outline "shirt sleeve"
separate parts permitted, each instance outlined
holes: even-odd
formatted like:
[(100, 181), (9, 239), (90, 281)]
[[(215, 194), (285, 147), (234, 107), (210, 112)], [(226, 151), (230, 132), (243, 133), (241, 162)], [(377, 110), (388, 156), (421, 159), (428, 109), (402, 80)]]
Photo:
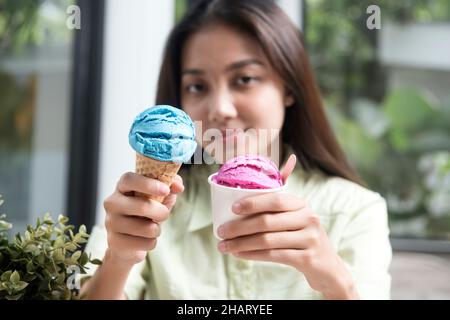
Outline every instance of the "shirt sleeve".
[(391, 277), (389, 273), (389, 269), (392, 258), (392, 250), (389, 239), (389, 233), (387, 207), (385, 201), (380, 195), (376, 194), (372, 201), (353, 213), (348, 223), (344, 229), (341, 240), (339, 244), (338, 253), (344, 261), (352, 275), (358, 292), (361, 299), (371, 299), (375, 300), (390, 299), (390, 295)]
[[(126, 283), (124, 290), (124, 292), (128, 299), (133, 300), (137, 300), (142, 299), (145, 286), (145, 282), (141, 274), (143, 269), (145, 265), (145, 260), (140, 263), (135, 265), (131, 270)], [(107, 233), (105, 228), (98, 226), (94, 226), (85, 249), (86, 254), (91, 254), (91, 259), (96, 259), (103, 260), (107, 247)], [(87, 275), (83, 277), (92, 277), (99, 266), (88, 263)]]

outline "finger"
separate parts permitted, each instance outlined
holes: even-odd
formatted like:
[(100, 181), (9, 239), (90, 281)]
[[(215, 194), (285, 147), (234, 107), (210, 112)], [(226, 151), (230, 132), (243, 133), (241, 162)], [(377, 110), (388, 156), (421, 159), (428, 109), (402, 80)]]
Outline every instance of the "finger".
[(124, 234), (116, 233), (108, 234), (108, 246), (124, 252), (141, 251), (148, 251), (154, 249), (156, 245), (157, 241), (155, 238), (151, 239), (133, 236)]
[(124, 196), (123, 194), (116, 192), (110, 197), (105, 200), (104, 205), (106, 211), (111, 214), (123, 214), (133, 216), (138, 216), (143, 217), (159, 222), (163, 221), (167, 219), (169, 215), (169, 211), (167, 207), (157, 201), (141, 197), (128, 196)]
[(304, 249), (309, 247), (309, 243), (311, 238), (310, 232), (305, 230), (306, 231), (294, 231), (278, 232), (264, 233), (253, 235), (245, 236), (219, 242), (218, 247), (219, 251), (229, 253), (248, 251), (274, 249)]
[(219, 236), (223, 239), (231, 239), (243, 236), (266, 232), (271, 232), (292, 231), (302, 229), (307, 226), (308, 220), (308, 214), (307, 214), (302, 210), (298, 211), (293, 211), (278, 213), (265, 213), (258, 215), (253, 215), (226, 223), (219, 227), (218, 232)]
[(172, 209), (176, 202), (177, 196), (176, 194), (170, 194), (170, 195), (166, 197), (163, 201), (163, 205), (165, 205), (169, 210), (173, 210)]
[(179, 181), (175, 181), (171, 184), (170, 189), (170, 193), (175, 194), (177, 194), (183, 192), (185, 188), (184, 187), (183, 183)]
[(181, 183), (182, 184), (183, 184), (183, 180), (181, 176), (178, 174), (176, 176), (175, 174), (174, 181), (177, 181)]
[(155, 179), (149, 178), (139, 174), (129, 172), (122, 175), (117, 185), (117, 190), (122, 193), (126, 194), (130, 192), (138, 192), (143, 193), (149, 195), (154, 195), (165, 196), (169, 194), (170, 190), (168, 186), (161, 182)]
[(295, 154), (291, 154), (288, 159), (286, 163), (280, 172), (283, 183), (284, 184), (285, 184), (288, 178), (293, 171), (295, 167), (296, 163), (296, 158)]
[(290, 249), (270, 249), (266, 250), (261, 250), (233, 253), (233, 255), (239, 258), (244, 259), (259, 261), (264, 261), (271, 262), (280, 263), (293, 266), (301, 265), (306, 256), (308, 255), (306, 250)]
[(259, 213), (268, 212), (279, 212), (299, 210), (307, 205), (304, 201), (297, 197), (288, 193), (281, 193), (269, 193), (260, 195), (250, 196), (239, 200), (234, 203), (232, 207), (232, 211), (237, 214), (242, 214), (242, 215)]
[(106, 229), (118, 233), (145, 238), (156, 238), (161, 234), (160, 226), (156, 223), (149, 219), (140, 217), (133, 217), (119, 214), (117, 215), (107, 215), (105, 221)]

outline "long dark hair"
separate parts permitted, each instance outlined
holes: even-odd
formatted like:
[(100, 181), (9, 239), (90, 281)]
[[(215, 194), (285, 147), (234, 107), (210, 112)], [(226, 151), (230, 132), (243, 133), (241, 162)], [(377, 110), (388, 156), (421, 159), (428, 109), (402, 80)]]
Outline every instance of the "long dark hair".
[(247, 33), (254, 37), (262, 48), (271, 64), (284, 81), (286, 87), (293, 96), (295, 101), (294, 105), (286, 109), (285, 117), (281, 135), (283, 143), (289, 144), (293, 149), (301, 164), (305, 170), (317, 169), (327, 175), (341, 177), (358, 183), (363, 184), (354, 170), (349, 164), (334, 135), (325, 113), (322, 103), (320, 94), (303, 42), (300, 32), (283, 11), (274, 1), (266, 0), (199, 0), (190, 9), (183, 18), (174, 28), (169, 36), (164, 53), (157, 90), (156, 104), (162, 104), (181, 105), (181, 53), (187, 38), (197, 31), (214, 23), (222, 23)]

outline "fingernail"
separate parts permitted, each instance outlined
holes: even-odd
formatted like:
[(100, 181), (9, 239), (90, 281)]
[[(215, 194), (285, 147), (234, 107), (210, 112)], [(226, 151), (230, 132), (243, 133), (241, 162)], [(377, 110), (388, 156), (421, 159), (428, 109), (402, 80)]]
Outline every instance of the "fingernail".
[(217, 233), (219, 237), (224, 238), (224, 230), (223, 226), (221, 226), (217, 229)]
[(218, 247), (219, 251), (224, 252), (226, 251), (227, 247), (226, 243), (224, 242), (226, 241), (221, 241), (220, 243), (219, 241)]
[(232, 211), (237, 214), (241, 212), (241, 205), (238, 201), (238, 203), (234, 203), (232, 206)]
[(165, 195), (169, 193), (170, 191), (169, 187), (166, 185), (162, 183), (161, 182), (158, 186), (159, 193), (162, 195)]

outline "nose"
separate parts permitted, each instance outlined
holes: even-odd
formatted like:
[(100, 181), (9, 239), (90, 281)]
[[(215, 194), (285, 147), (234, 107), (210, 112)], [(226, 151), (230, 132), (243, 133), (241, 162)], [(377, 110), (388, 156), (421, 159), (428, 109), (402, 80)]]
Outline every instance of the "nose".
[(235, 118), (238, 114), (233, 102), (232, 96), (225, 90), (221, 90), (212, 94), (210, 102), (210, 105), (208, 117), (209, 121), (218, 123), (222, 123), (226, 122), (230, 119)]

